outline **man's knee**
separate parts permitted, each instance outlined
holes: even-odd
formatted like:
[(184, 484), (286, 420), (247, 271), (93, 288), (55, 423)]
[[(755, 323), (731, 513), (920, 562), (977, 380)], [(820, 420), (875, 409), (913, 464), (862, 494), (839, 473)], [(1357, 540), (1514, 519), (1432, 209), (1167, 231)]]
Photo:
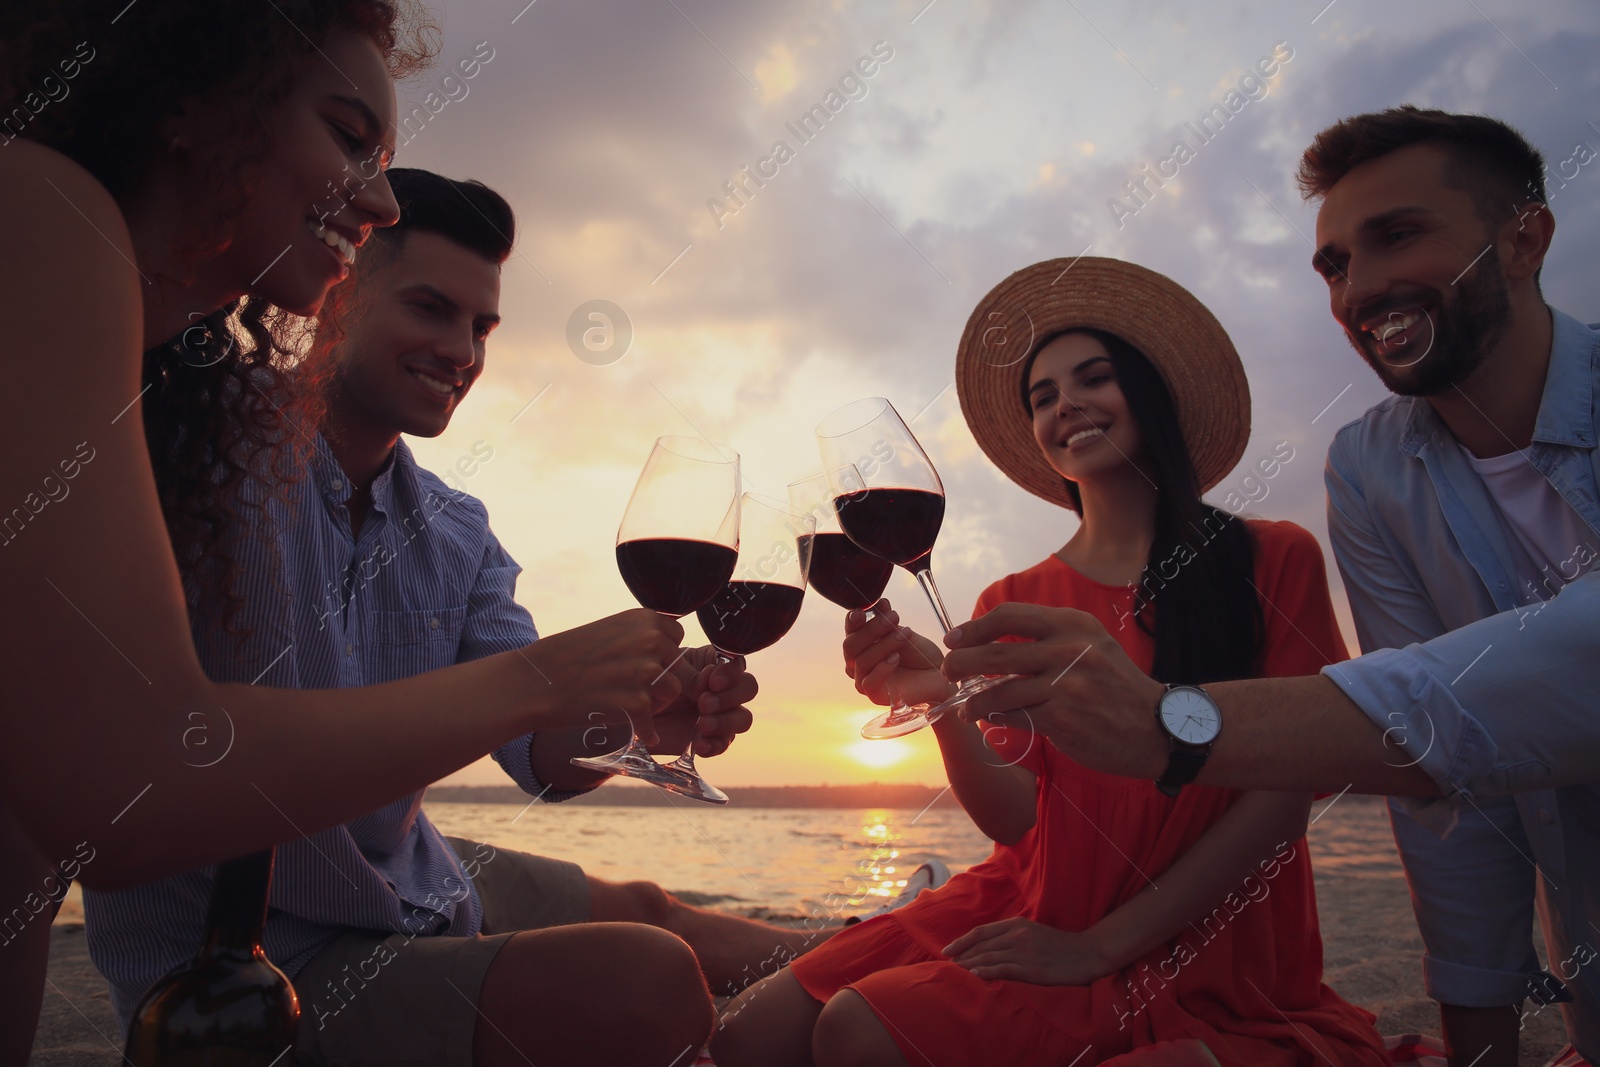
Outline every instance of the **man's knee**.
[(714, 1021), (710, 995), (693, 951), (679, 937), (658, 928), (632, 923), (594, 923), (518, 934), (502, 949), (486, 979), (480, 1006), (515, 1045), (518, 1026), (530, 1027), (525, 1040), (535, 1048), (551, 1024), (529, 1008), (540, 1007), (562, 1021), (558, 1029), (584, 1033), (625, 1020), (631, 1048), (646, 1061), (665, 1063), (691, 1045), (698, 1050), (708, 1038)]
[(636, 995), (630, 999), (652, 1017), (642, 1021), (667, 1037), (675, 1053), (679, 1043), (698, 1051), (709, 1040), (715, 1021), (712, 999), (696, 955), (682, 939), (666, 931), (650, 926), (631, 927), (633, 944), (629, 949), (628, 957), (636, 968)]

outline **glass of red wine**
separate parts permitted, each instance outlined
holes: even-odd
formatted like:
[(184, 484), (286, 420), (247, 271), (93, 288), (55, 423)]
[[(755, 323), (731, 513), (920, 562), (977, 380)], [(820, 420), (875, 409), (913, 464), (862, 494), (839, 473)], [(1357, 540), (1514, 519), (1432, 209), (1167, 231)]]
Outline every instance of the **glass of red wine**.
[(809, 543), (809, 586), (830, 601), (849, 610), (869, 611), (881, 597), (893, 570), (893, 564), (860, 548), (845, 535), (839, 523), (832, 486), (846, 474), (842, 471), (819, 474), (790, 484), (788, 488), (790, 508), (813, 517), (816, 530)]
[[(718, 595), (732, 574), (738, 557), (740, 514), (740, 475), (738, 454), (698, 437), (670, 436), (657, 439), (634, 489), (618, 531), (616, 553), (622, 579), (642, 606), (675, 618), (691, 614)], [(661, 765), (634, 733), (625, 748), (599, 757), (574, 757), (572, 763), (589, 769), (641, 778), (679, 795), (714, 803), (726, 803), (728, 798), (694, 773), (691, 749), (677, 764)]]
[[(720, 662), (731, 662), (735, 656), (745, 656), (774, 644), (790, 630), (800, 613), (807, 580), (810, 541), (816, 527), (813, 517), (795, 512), (778, 502), (748, 492), (741, 498), (739, 555), (730, 580), (710, 601), (698, 609), (697, 617)], [(694, 773), (692, 748), (672, 766)], [(720, 791), (706, 783), (706, 788), (721, 796)]]
[[(912, 433), (886, 398), (869, 398), (852, 403), (830, 414), (815, 428), (824, 467), (829, 470), (835, 508), (843, 533), (859, 547), (912, 573), (927, 596), (944, 633), (953, 629), (931, 571), (931, 555), (945, 512), (945, 493), (937, 472)], [(925, 727), (975, 694), (1018, 675), (969, 679), (948, 699), (933, 707), (926, 704), (896, 706), (862, 727), (862, 737), (874, 739), (899, 736)]]

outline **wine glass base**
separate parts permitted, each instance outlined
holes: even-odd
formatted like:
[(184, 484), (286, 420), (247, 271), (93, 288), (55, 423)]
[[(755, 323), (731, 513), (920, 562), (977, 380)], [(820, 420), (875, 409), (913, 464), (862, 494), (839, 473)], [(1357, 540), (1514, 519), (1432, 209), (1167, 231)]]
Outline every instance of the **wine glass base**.
[(861, 727), (860, 734), (865, 739), (889, 739), (915, 732), (933, 724), (943, 714), (943, 705), (937, 708), (923, 703), (915, 705), (906, 705), (891, 709), (880, 714)]
[(966, 680), (952, 696), (936, 705), (922, 704), (898, 706), (880, 714), (861, 727), (860, 736), (869, 739), (888, 739), (905, 735), (936, 723), (942, 716), (963, 706), (972, 696), (1010, 681), (1027, 676), (1019, 675), (981, 676)]
[(722, 805), (728, 803), (730, 799), (727, 794), (701, 777), (692, 767), (683, 768), (680, 760), (668, 765), (664, 769), (673, 772), (678, 776), (677, 780), (671, 783), (658, 782), (661, 788), (687, 798), (707, 803)]
[(691, 777), (670, 765), (663, 765), (650, 756), (625, 748), (616, 752), (596, 757), (575, 757), (570, 760), (574, 765), (609, 774), (638, 778), (680, 796), (706, 803), (725, 804), (730, 800), (721, 790), (695, 775)]
[(1027, 676), (1019, 675), (1001, 675), (999, 676), (981, 676), (970, 678), (963, 682), (954, 694), (933, 708), (930, 714), (932, 722), (945, 713), (954, 711), (965, 705), (972, 696), (996, 687), (1007, 682)]

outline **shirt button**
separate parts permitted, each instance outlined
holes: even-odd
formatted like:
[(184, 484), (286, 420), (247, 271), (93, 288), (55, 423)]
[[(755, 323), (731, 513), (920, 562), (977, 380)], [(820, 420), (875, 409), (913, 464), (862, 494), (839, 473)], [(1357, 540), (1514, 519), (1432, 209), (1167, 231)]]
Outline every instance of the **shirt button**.
[(440, 625), (440, 619), (435, 615), (434, 617), (430, 617), (429, 624), (430, 629), (438, 629)]
[(1547, 825), (1553, 824), (1554, 819), (1547, 809), (1540, 809), (1538, 813), (1538, 817), (1541, 823)]
[(353, 655), (354, 648), (353, 644), (346, 643), (348, 644), (345, 647), (345, 652), (347, 656)]
[(335, 492), (341, 492), (344, 488), (344, 483), (341, 481), (335, 481), (331, 483), (330, 488)]

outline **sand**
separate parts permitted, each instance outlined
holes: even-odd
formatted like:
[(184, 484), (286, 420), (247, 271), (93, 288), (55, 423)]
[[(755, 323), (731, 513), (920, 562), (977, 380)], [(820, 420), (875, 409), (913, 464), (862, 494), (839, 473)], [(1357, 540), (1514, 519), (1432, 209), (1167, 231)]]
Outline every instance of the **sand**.
[[(1310, 829), (1324, 942), (1325, 981), (1347, 999), (1376, 1013), (1381, 1033), (1438, 1033), (1437, 1008), (1422, 993), (1420, 960), (1422, 948), (1380, 799), (1348, 796), (1339, 799)], [(47, 989), (31, 1064), (43, 1067), (110, 1067), (121, 1062), (120, 1046), (105, 984), (88, 961), (80, 908), (69, 897), (53, 931)], [(1522, 1035), (1520, 1065), (1539, 1067), (1566, 1043), (1559, 1014), (1552, 1007), (1529, 1017)], [(1313, 807), (1316, 816), (1328, 802)]]

